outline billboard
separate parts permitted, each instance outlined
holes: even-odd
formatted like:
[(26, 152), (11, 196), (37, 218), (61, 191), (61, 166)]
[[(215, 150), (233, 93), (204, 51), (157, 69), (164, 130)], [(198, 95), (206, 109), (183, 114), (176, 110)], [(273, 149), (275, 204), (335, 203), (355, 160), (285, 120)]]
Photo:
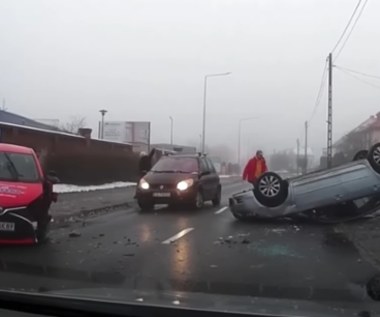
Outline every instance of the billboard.
[[(117, 121), (105, 121), (104, 124), (103, 139), (108, 141), (124, 143), (128, 143), (145, 146), (150, 144), (150, 122), (139, 122)], [(102, 123), (99, 123), (100, 128)]]

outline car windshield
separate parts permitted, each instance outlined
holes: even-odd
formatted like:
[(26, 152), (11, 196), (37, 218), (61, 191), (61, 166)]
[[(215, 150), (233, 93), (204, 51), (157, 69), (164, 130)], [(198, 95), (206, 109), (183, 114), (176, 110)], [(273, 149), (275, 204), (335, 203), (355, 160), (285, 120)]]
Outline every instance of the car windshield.
[(199, 171), (198, 162), (196, 158), (178, 157), (163, 157), (153, 166), (152, 171), (153, 172), (167, 172), (192, 173), (196, 173)]
[[(225, 314), (258, 315), (285, 314), (299, 316), (380, 316), (380, 0), (0, 0), (0, 150), (0, 177), (0, 311), (3, 291), (29, 293), (39, 300), (46, 295), (85, 299), (82, 304), (93, 305), (104, 300), (116, 306), (116, 311), (134, 316), (165, 315), (160, 308), (166, 307), (188, 315), (218, 310)], [(142, 308), (155, 307), (156, 311), (139, 313), (121, 306), (129, 303)], [(64, 301), (67, 308), (79, 307)]]
[(29, 154), (23, 154), (7, 152), (0, 152), (0, 181), (2, 180), (20, 182), (37, 182), (39, 179), (38, 173), (35, 161), (33, 156)]

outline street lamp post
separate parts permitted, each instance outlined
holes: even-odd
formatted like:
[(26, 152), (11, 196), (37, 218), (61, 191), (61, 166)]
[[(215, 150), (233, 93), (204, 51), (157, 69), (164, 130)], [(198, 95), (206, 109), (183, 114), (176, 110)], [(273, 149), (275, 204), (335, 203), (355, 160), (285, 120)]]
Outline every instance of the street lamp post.
[(241, 134), (242, 122), (259, 118), (259, 117), (255, 116), (257, 117), (251, 117), (243, 118), (239, 120), (238, 137), (238, 164), (242, 163), (241, 162)]
[(170, 122), (171, 120), (170, 135), (170, 144), (173, 145), (173, 130), (174, 120), (172, 116), (169, 116)]
[(100, 138), (103, 139), (104, 139), (104, 119), (105, 115), (107, 112), (107, 110), (103, 109), (98, 112), (100, 112), (102, 117), (101, 126), (101, 131)]
[(209, 77), (226, 76), (231, 74), (231, 72), (227, 72), (225, 73), (213, 74), (209, 74), (204, 77), (204, 89), (203, 108), (203, 118), (202, 137), (202, 148), (201, 150), (204, 155), (205, 152), (205, 141), (206, 137), (205, 133), (206, 127), (206, 110), (207, 84), (207, 80)]

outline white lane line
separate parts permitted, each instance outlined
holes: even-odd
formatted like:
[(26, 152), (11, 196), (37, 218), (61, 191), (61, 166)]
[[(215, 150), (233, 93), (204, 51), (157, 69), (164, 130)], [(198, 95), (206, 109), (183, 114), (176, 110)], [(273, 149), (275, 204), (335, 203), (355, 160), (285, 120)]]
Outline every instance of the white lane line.
[(223, 212), (228, 209), (227, 205), (226, 207), (224, 207), (216, 211), (215, 210), (215, 214), (219, 214)]
[(172, 243), (177, 240), (184, 236), (188, 233), (194, 230), (194, 228), (186, 228), (175, 235), (169, 238), (168, 239), (163, 241), (162, 244), (168, 244)]

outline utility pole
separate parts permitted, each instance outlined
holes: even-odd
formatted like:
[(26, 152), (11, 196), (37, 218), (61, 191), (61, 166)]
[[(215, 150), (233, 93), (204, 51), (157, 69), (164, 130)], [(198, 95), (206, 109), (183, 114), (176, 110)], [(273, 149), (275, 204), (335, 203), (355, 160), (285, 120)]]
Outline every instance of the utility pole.
[(304, 174), (308, 173), (307, 172), (308, 150), (308, 123), (309, 122), (305, 121), (305, 145), (304, 162)]
[(171, 120), (170, 133), (170, 144), (173, 145), (173, 130), (174, 120), (172, 116), (169, 116), (170, 122)]
[(300, 141), (301, 140), (297, 139), (297, 151), (296, 162), (296, 166), (297, 174), (299, 174), (299, 169), (300, 153)]
[(1, 110), (6, 111), (7, 110), (6, 107), (6, 101), (4, 97), (2, 100), (2, 106)]
[(332, 61), (332, 53), (330, 53), (328, 57), (328, 108), (327, 129), (327, 168), (331, 168), (332, 166), (332, 66), (333, 68)]

